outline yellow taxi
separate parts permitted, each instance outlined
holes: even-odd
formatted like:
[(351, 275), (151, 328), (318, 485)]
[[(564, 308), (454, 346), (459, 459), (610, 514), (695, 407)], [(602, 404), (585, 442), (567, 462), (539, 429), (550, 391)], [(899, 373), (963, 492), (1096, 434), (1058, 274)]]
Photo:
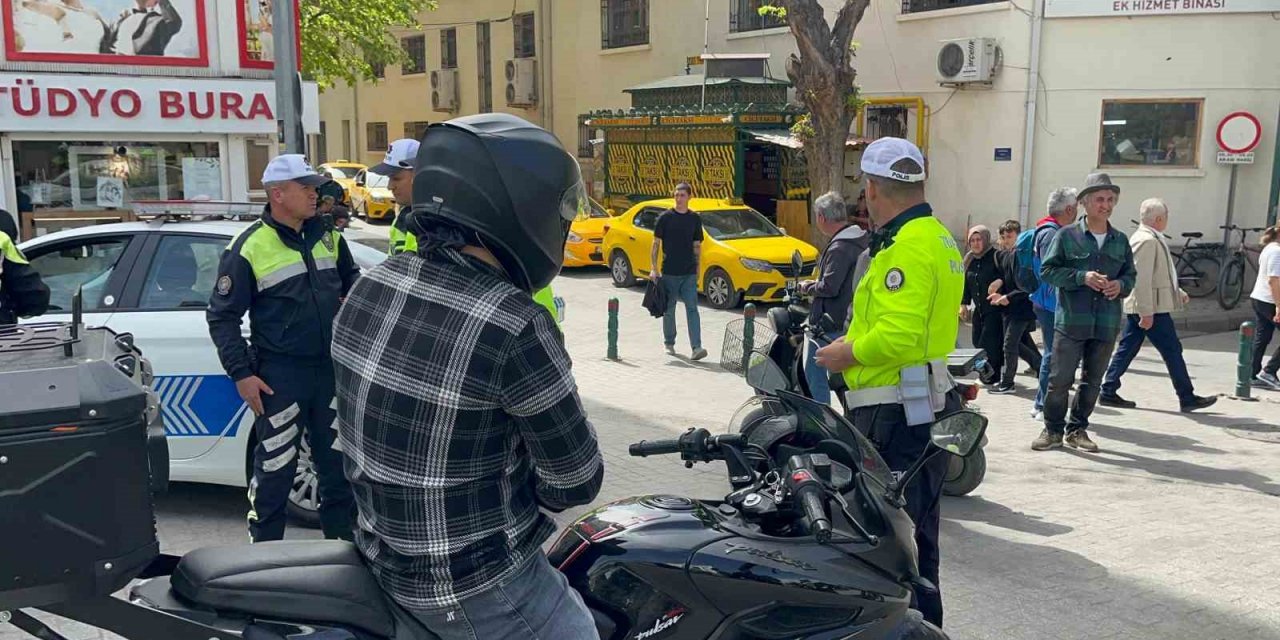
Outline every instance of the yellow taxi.
[(346, 199), (342, 204), (351, 207), (351, 194), (355, 185), (355, 177), (359, 172), (367, 169), (366, 165), (343, 160), (338, 160), (322, 164), (317, 167), (319, 173), (328, 177), (341, 185), (346, 193)]
[[(722, 200), (693, 198), (688, 207), (700, 216), (704, 231), (698, 287), (711, 306), (720, 309), (734, 308), (742, 301), (777, 301), (783, 297), (787, 280), (795, 276), (792, 260), (793, 253), (799, 251), (803, 264), (798, 277), (814, 278), (819, 251), (812, 245), (788, 236), (757, 211), (744, 205)], [(607, 259), (615, 287), (633, 286), (638, 277), (646, 277), (651, 268), (650, 257), (658, 216), (675, 205), (673, 198), (639, 202), (625, 213), (608, 221), (602, 248)]]
[(578, 267), (598, 265), (604, 265), (605, 261), (601, 249), (607, 221), (611, 219), (610, 213), (594, 199), (590, 199), (588, 208), (579, 213), (573, 222), (565, 245), (563, 267)]
[(354, 214), (370, 221), (382, 221), (393, 222), (396, 209), (395, 199), (389, 188), (389, 180), (386, 176), (364, 169), (355, 174), (354, 185), (350, 191), (352, 202), (351, 206)]

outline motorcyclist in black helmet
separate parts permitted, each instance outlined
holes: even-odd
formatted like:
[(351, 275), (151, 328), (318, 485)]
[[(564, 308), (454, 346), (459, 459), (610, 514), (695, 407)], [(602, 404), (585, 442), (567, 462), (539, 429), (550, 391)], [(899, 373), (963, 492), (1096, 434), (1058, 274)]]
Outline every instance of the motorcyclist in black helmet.
[(510, 114), (481, 114), (430, 125), (423, 139), (415, 167), (412, 226), (419, 240), (419, 251), (396, 255), (370, 271), (354, 285), (335, 323), (333, 351), (338, 389), (339, 438), (360, 511), (356, 541), (386, 592), (440, 638), (597, 638), (591, 614), (560, 572), (552, 568), (540, 548), (555, 528), (543, 509), (557, 511), (594, 500), (603, 479), (603, 465), (595, 433), (582, 408), (561, 336), (550, 313), (530, 296), (558, 274), (571, 221), (588, 205), (577, 163), (550, 133)]

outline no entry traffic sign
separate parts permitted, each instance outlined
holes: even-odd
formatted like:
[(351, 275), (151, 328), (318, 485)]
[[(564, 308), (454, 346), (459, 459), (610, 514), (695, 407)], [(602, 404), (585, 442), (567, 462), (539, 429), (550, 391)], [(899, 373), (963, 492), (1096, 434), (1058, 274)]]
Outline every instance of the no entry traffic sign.
[(1234, 154), (1243, 154), (1251, 151), (1260, 143), (1262, 132), (1262, 126), (1257, 117), (1248, 112), (1240, 111), (1229, 114), (1221, 121), (1217, 129), (1217, 142), (1222, 150)]

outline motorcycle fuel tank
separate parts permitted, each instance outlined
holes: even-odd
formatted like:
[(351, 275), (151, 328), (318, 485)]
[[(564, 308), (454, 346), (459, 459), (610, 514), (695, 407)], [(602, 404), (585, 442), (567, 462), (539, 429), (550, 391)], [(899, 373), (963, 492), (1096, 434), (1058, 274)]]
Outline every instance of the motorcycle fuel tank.
[(624, 499), (588, 513), (564, 531), (548, 554), (551, 563), (560, 569), (594, 612), (602, 639), (656, 640), (666, 638), (721, 638), (728, 640), (782, 637), (795, 638), (837, 629), (880, 637), (901, 622), (911, 596), (905, 587), (833, 545), (819, 545), (810, 537), (780, 538), (754, 533), (731, 506), (671, 496), (649, 496)]

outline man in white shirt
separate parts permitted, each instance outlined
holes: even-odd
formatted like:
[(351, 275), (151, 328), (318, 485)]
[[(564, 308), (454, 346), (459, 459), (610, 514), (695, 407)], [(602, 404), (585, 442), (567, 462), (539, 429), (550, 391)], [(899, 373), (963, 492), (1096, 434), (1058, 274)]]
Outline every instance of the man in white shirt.
[(1280, 224), (1266, 229), (1262, 235), (1263, 248), (1259, 258), (1259, 271), (1254, 289), (1250, 296), (1255, 313), (1255, 332), (1253, 350), (1252, 372), (1254, 376), (1254, 386), (1272, 390), (1280, 390), (1280, 380), (1276, 377), (1280, 368), (1280, 348), (1271, 356), (1264, 369), (1262, 365), (1263, 356), (1280, 321), (1280, 278)]
[(125, 11), (116, 21), (104, 40), (104, 53), (112, 53), (122, 55), (142, 55), (163, 56), (170, 41), (182, 28), (182, 19), (172, 5), (171, 0), (135, 0), (135, 8)]

